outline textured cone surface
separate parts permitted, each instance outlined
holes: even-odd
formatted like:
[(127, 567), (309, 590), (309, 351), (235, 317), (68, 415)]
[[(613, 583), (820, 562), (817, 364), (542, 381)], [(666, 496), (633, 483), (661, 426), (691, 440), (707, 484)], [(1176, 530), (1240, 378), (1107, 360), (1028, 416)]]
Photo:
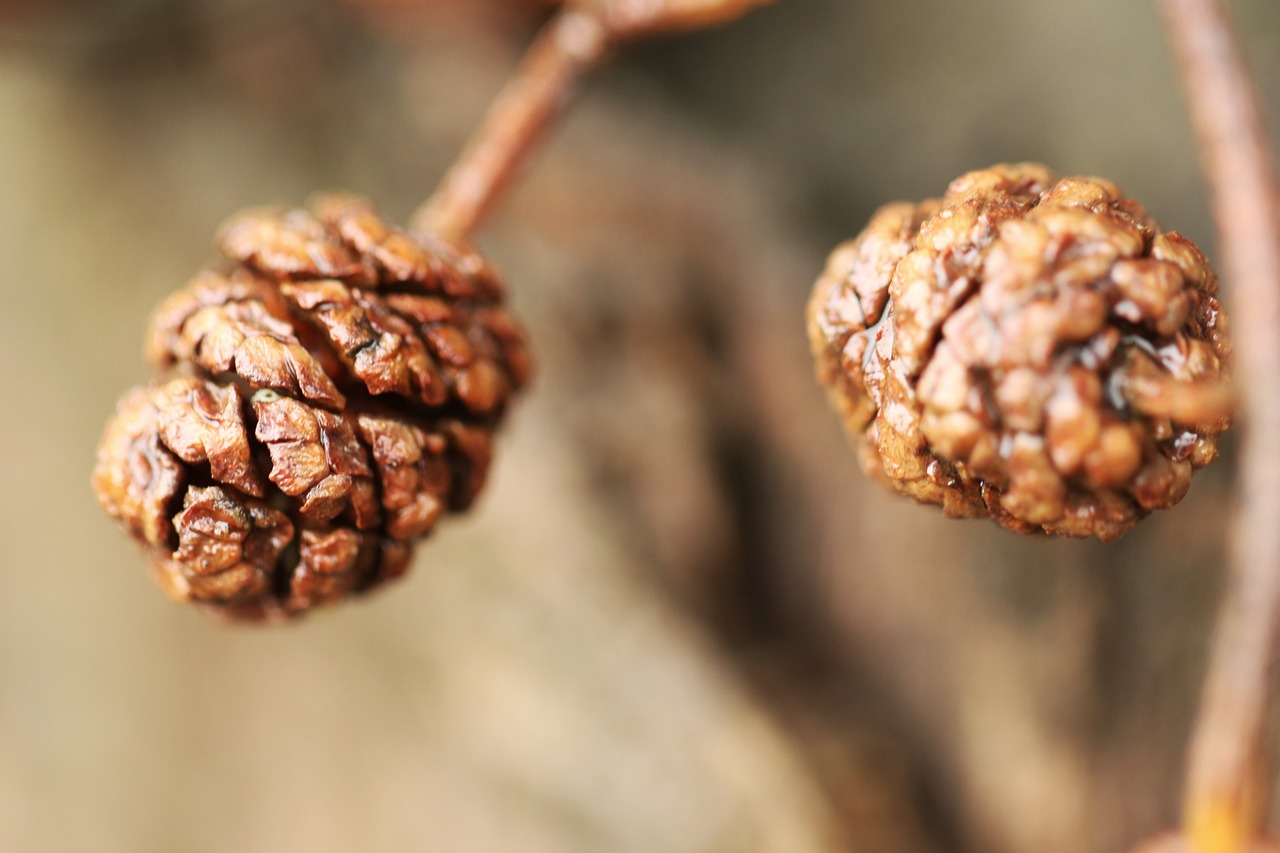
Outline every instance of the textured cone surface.
[(384, 222), (366, 202), (328, 196), (302, 210), (246, 212), (230, 220), (220, 235), (223, 267), (203, 273), (157, 308), (148, 334), (147, 353), (159, 373), (151, 386), (132, 390), (121, 400), (100, 444), (93, 486), (102, 506), (148, 548), (158, 582), (173, 598), (201, 603), (242, 619), (294, 615), (366, 590), (404, 572), (416, 541), (430, 532), (443, 514), (467, 509), (484, 485), (495, 431), (512, 395), (526, 382), (530, 364), (521, 331), (503, 307), (503, 290), (494, 272), (470, 249), (409, 236)]
[(1164, 232), (1113, 184), (1093, 177), (1060, 179), (1038, 164), (1015, 164), (968, 173), (952, 183), (944, 198), (883, 206), (860, 235), (834, 250), (808, 304), (808, 332), (818, 371), (856, 442), (866, 472), (893, 488), (959, 517), (988, 516), (1012, 530), (1117, 539), (1152, 509), (1172, 506), (1185, 495), (1193, 472), (1217, 456), (1217, 438), (1229, 425), (1227, 320), (1217, 299), (1218, 281), (1199, 249), (1175, 232)]

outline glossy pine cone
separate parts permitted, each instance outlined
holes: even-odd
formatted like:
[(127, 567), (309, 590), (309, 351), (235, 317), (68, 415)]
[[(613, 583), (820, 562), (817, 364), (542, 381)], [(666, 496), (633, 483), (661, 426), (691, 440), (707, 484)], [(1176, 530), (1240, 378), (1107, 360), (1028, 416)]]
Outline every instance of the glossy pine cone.
[(1186, 494), (1192, 473), (1217, 456), (1217, 438), (1229, 425), (1227, 320), (1217, 299), (1218, 281), (1198, 248), (1175, 232), (1162, 232), (1145, 211), (1110, 182), (1092, 178), (1058, 178), (1042, 165), (1016, 163), (973, 172), (954, 180), (944, 198), (883, 206), (859, 236), (835, 249), (815, 287), (808, 309), (808, 331), (819, 374), (857, 443), (865, 470), (890, 487), (960, 517), (989, 516), (1011, 530), (1116, 539), (1153, 509), (1172, 506)]
[(224, 266), (202, 274), (159, 306), (151, 320), (146, 354), (159, 373), (149, 388), (135, 388), (123, 397), (99, 447), (93, 485), (101, 505), (147, 547), (157, 580), (169, 595), (243, 618), (294, 615), (372, 588), (406, 570), (415, 541), (429, 533), (443, 514), (465, 510), (481, 490), (490, 464), (493, 436), (511, 397), (528, 379), (529, 361), (521, 331), (504, 308), (502, 287), (492, 268), (467, 248), (410, 236), (386, 223), (363, 200), (327, 196), (303, 210), (245, 212), (224, 225), (219, 241)]

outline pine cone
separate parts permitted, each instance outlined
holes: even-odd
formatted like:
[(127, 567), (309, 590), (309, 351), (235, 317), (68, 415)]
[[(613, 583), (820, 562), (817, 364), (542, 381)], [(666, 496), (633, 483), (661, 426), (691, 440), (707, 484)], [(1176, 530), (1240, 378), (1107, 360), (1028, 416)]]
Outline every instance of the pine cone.
[(160, 585), (176, 600), (199, 602), (241, 619), (293, 615), (371, 588), (405, 571), (416, 540), (428, 534), (444, 513), (466, 510), (485, 484), (494, 432), (511, 397), (528, 379), (529, 361), (522, 334), (503, 306), (503, 290), (492, 268), (468, 249), (406, 234), (384, 222), (366, 201), (326, 196), (305, 210), (245, 212), (229, 221), (219, 237), (224, 269), (205, 272), (158, 307), (148, 332), (147, 357), (160, 371), (150, 387), (133, 389), (121, 400), (100, 444), (93, 482), (101, 506), (147, 547)]
[(1016, 164), (969, 173), (952, 182), (944, 198), (883, 206), (860, 235), (833, 251), (808, 306), (808, 331), (819, 374), (857, 443), (868, 474), (917, 500), (941, 505), (951, 517), (988, 517), (1013, 530), (1116, 539), (1151, 510), (1175, 505), (1188, 490), (1191, 473), (1217, 456), (1217, 437), (1229, 426), (1227, 319), (1216, 296), (1219, 282), (1199, 249), (1175, 232), (1162, 232), (1139, 205), (1106, 180), (1057, 177), (1038, 164)]

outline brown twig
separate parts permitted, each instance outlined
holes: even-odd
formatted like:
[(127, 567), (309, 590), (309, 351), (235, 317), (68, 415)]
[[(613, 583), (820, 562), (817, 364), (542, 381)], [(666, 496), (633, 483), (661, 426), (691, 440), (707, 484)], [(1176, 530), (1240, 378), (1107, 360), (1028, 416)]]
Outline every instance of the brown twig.
[(609, 46), (604, 25), (594, 16), (571, 9), (559, 13), (537, 38), (509, 84), (494, 101), (482, 125), (442, 181), (438, 189), (414, 215), (409, 226), (416, 232), (429, 232), (450, 238), (463, 238), (476, 228), (502, 195), (566, 102), (583, 74), (601, 62)]
[(1280, 197), (1272, 148), (1250, 75), (1222, 0), (1157, 0), (1176, 56), (1202, 152), (1218, 229), (1225, 279), (1230, 283), (1235, 330), (1236, 366), (1244, 432), (1241, 449), (1240, 502), (1232, 535), (1231, 576), (1211, 654), (1203, 699), (1191, 741), (1183, 828), (1195, 853), (1230, 853), (1247, 849), (1263, 823), (1268, 784), (1264, 757), (1270, 677), (1280, 628), (1280, 395), (1275, 392), (1280, 373)]
[(579, 0), (560, 11), (539, 35), (507, 87), (497, 97), (483, 123), (436, 190), (411, 219), (410, 229), (456, 239), (468, 236), (494, 208), (546, 131), (550, 128), (584, 75), (602, 62), (613, 45), (642, 36), (725, 23), (773, 0)]
[(595, 8), (610, 32), (620, 39), (629, 39), (658, 33), (697, 29), (716, 25), (733, 20), (760, 6), (769, 4), (775, 0), (584, 0), (584, 5)]

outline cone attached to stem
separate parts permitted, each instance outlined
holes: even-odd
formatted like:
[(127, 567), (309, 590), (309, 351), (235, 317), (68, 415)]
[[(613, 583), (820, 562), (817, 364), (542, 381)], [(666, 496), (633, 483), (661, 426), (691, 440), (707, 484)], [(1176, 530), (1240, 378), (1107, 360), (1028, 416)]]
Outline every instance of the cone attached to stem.
[(544, 30), (467, 148), (405, 232), (384, 221), (366, 201), (326, 196), (303, 210), (247, 211), (226, 224), (219, 239), (223, 261), (159, 306), (149, 332), (148, 355), (159, 373), (151, 385), (125, 394), (101, 439), (92, 483), (101, 506), (146, 547), (159, 584), (172, 596), (245, 620), (294, 615), (369, 590), (404, 572), (416, 541), (428, 534), (443, 515), (468, 509), (486, 481), (494, 436), (512, 397), (528, 380), (530, 361), (522, 331), (505, 309), (503, 288), (493, 269), (467, 245), (470, 236), (496, 204), (585, 73), (600, 63), (612, 46), (634, 36), (725, 22), (769, 0), (585, 0), (562, 8)]

